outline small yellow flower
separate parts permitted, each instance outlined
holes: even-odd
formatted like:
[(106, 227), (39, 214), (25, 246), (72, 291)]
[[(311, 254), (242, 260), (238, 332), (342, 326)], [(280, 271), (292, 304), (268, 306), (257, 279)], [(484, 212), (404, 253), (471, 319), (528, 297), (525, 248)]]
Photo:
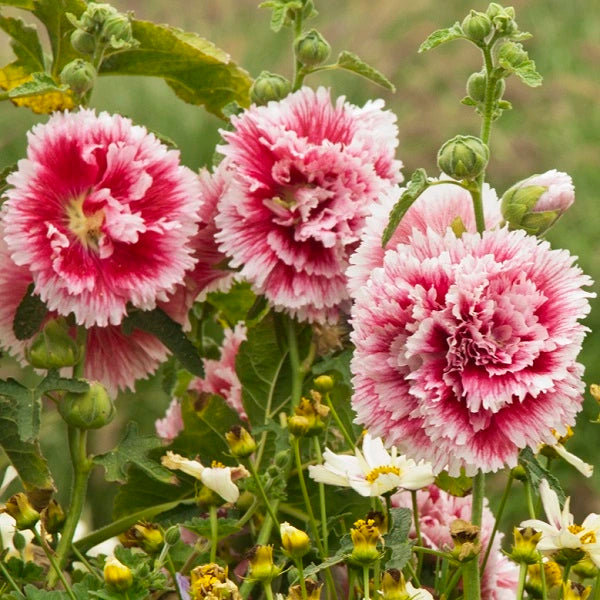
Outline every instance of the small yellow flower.
[(536, 549), (539, 542), (542, 536), (542, 532), (529, 527), (519, 529), (515, 527), (513, 531), (514, 539), (514, 544), (510, 556), (516, 563), (524, 563), (530, 565), (537, 563), (539, 559), (539, 554)]
[(193, 600), (238, 600), (241, 598), (237, 587), (232, 581), (228, 579), (228, 571), (227, 567), (223, 568), (215, 563), (210, 563), (194, 568), (191, 573), (191, 587), (190, 585), (191, 596)]
[(350, 531), (352, 541), (354, 547), (351, 555), (351, 559), (356, 562), (365, 565), (370, 564), (379, 558), (381, 553), (377, 546), (382, 539), (380, 532), (373, 519), (364, 520), (360, 519), (354, 523), (354, 527)]
[[(541, 568), (539, 564), (529, 565), (525, 588), (528, 594), (534, 598), (542, 598), (543, 594), (543, 590), (541, 574)], [(546, 586), (547, 590), (551, 590), (561, 585), (562, 581), (562, 572), (560, 566), (555, 562), (547, 559), (543, 564)]]
[(159, 553), (164, 544), (164, 536), (161, 530), (157, 525), (144, 521), (140, 521), (133, 526), (128, 530), (119, 536), (119, 540), (124, 547), (139, 547), (147, 553), (151, 555)]
[(280, 574), (281, 568), (275, 565), (273, 561), (273, 545), (257, 545), (248, 552), (248, 557), (250, 564), (250, 578), (254, 580), (265, 582), (269, 582)]
[(236, 424), (230, 431), (225, 434), (226, 439), (230, 448), (232, 455), (238, 458), (247, 458), (253, 454), (257, 447), (255, 440), (246, 429)]
[(564, 600), (586, 600), (589, 596), (591, 592), (591, 586), (586, 587), (579, 583), (569, 581), (562, 584), (563, 590), (563, 596)]
[(280, 533), (283, 549), (293, 558), (300, 558), (307, 554), (311, 546), (311, 542), (307, 533), (294, 527), (287, 522), (285, 522), (280, 524)]
[(104, 569), (104, 579), (107, 585), (112, 588), (119, 591), (124, 591), (130, 588), (133, 582), (133, 576), (130, 568), (123, 564), (116, 557), (108, 557), (105, 562)]
[(311, 436), (316, 435), (324, 429), (325, 425), (324, 418), (328, 416), (329, 412), (329, 407), (321, 403), (321, 395), (317, 392), (313, 390), (311, 399), (303, 397), (298, 405), (295, 409), (295, 414), (288, 419), (288, 426), (289, 430), (293, 435), (300, 436)]

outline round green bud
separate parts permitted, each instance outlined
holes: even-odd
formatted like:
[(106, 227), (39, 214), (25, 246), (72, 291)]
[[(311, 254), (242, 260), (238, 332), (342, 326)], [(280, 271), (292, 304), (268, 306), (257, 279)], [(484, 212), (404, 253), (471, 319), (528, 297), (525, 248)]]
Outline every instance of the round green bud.
[(492, 19), (497, 16), (503, 12), (504, 12), (504, 9), (500, 4), (492, 2), (488, 7), (486, 11), (487, 16), (491, 19)]
[(179, 540), (181, 536), (179, 526), (175, 525), (168, 529), (165, 533), (164, 539), (166, 543), (170, 546), (176, 545)]
[(494, 96), (496, 100), (497, 100), (501, 99), (505, 91), (506, 85), (505, 81), (504, 79), (500, 79), (496, 81)]
[(322, 393), (326, 393), (330, 391), (334, 388), (335, 383), (333, 377), (329, 375), (320, 375), (314, 379), (314, 383), (315, 387), (318, 391)]
[(34, 368), (44, 369), (59, 368), (74, 366), (79, 360), (80, 354), (79, 349), (75, 341), (70, 336), (68, 332), (68, 328), (64, 319), (56, 319), (48, 322), (40, 333), (35, 338), (32, 344), (26, 351), (26, 355), (27, 359)]
[(483, 41), (490, 33), (492, 29), (492, 20), (484, 13), (473, 10), (471, 10), (469, 14), (465, 18), (462, 23), (462, 29), (465, 35), (471, 40), (476, 42)]
[(106, 19), (103, 23), (100, 35), (100, 39), (102, 42), (109, 43), (115, 47), (119, 47), (130, 43), (133, 39), (132, 32), (131, 23), (128, 17), (120, 13), (116, 13)]
[(481, 72), (473, 73), (468, 79), (466, 88), (468, 96), (477, 102), (485, 102), (485, 96), (487, 79), (485, 71), (479, 71)]
[(104, 571), (104, 580), (109, 588), (122, 592), (130, 588), (133, 583), (133, 575), (130, 568), (119, 561), (114, 557), (108, 557), (105, 562)]
[(250, 97), (252, 102), (259, 105), (267, 104), (270, 101), (277, 101), (282, 99), (290, 93), (291, 89), (291, 83), (284, 77), (264, 70), (255, 80), (250, 90)]
[(94, 35), (85, 31), (76, 28), (72, 33), (70, 38), (73, 48), (78, 52), (85, 55), (93, 56), (96, 46), (96, 41)]
[(331, 48), (329, 44), (321, 34), (317, 30), (313, 29), (308, 32), (303, 34), (296, 39), (294, 46), (296, 57), (304, 66), (316, 66), (326, 61), (330, 54)]
[(470, 180), (477, 178), (484, 171), (489, 159), (489, 149), (480, 139), (474, 136), (461, 136), (459, 135), (444, 143), (438, 152), (437, 161), (439, 168), (445, 173), (454, 179), (461, 180), (465, 179)]
[(101, 30), (105, 21), (112, 16), (119, 13), (116, 9), (109, 4), (105, 3), (90, 3), (85, 11), (81, 16), (79, 20), (79, 24), (82, 29), (87, 32), (93, 34), (99, 33)]
[(24, 535), (17, 530), (13, 535), (12, 542), (14, 547), (18, 552), (22, 552), (25, 548), (27, 544), (27, 541)]
[(498, 51), (498, 59), (501, 65), (504, 62), (510, 64), (513, 68), (517, 68), (530, 59), (526, 51), (525, 51), (520, 43), (509, 41), (505, 41), (500, 47)]
[(69, 425), (82, 429), (97, 429), (102, 427), (109, 423), (115, 417), (115, 407), (108, 393), (103, 385), (98, 382), (90, 382), (89, 391), (81, 393), (67, 392), (58, 403), (58, 410), (63, 418)]
[(277, 453), (274, 458), (274, 464), (280, 469), (286, 469), (290, 461), (290, 450), (282, 450)]
[(67, 64), (61, 72), (60, 77), (61, 81), (69, 86), (75, 94), (81, 96), (93, 88), (96, 77), (96, 71), (92, 64), (82, 59), (75, 59)]
[(236, 424), (230, 431), (225, 434), (226, 440), (233, 456), (240, 458), (247, 458), (254, 453), (257, 447), (256, 442), (246, 429)]

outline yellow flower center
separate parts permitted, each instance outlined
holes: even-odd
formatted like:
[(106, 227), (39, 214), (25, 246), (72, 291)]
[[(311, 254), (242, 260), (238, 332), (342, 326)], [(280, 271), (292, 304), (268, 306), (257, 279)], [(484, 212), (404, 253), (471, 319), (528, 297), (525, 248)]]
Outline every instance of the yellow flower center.
[(387, 474), (394, 474), (400, 476), (401, 472), (399, 468), (394, 466), (380, 466), (370, 471), (365, 477), (366, 481), (370, 483), (374, 483), (380, 475)]
[[(589, 531), (583, 534), (580, 538), (581, 543), (584, 544), (596, 543), (596, 536), (593, 531)], [(578, 534), (584, 531), (584, 529), (582, 526), (574, 524), (569, 526), (568, 529), (572, 534)]]
[(219, 461), (213, 460), (211, 463), (211, 468), (225, 468), (225, 465)]
[(98, 251), (98, 241), (102, 233), (101, 228), (104, 221), (104, 212), (99, 210), (91, 214), (86, 214), (83, 207), (85, 199), (85, 194), (72, 200), (66, 207), (66, 213), (68, 220), (68, 226), (71, 232), (76, 235), (83, 246)]

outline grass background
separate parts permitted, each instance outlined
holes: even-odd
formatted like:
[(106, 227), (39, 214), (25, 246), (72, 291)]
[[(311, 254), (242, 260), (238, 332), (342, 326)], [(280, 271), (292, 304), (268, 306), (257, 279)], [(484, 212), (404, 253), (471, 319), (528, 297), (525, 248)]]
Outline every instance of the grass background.
[[(514, 2), (520, 27), (536, 36), (525, 45), (544, 77), (544, 86), (533, 90), (510, 78), (505, 96), (515, 106), (493, 126), (488, 180), (501, 193), (518, 179), (553, 168), (570, 173), (576, 185), (577, 202), (548, 237), (555, 247), (565, 247), (578, 257), (582, 268), (600, 282), (600, 245), (598, 203), (600, 184), (600, 15), (595, 0), (519, 0)], [(474, 46), (458, 40), (426, 54), (416, 54), (419, 45), (431, 31), (463, 19), (470, 8), (485, 10), (487, 3), (462, 0), (317, 0), (320, 15), (310, 25), (318, 28), (331, 43), (334, 54), (345, 49), (355, 52), (389, 76), (398, 90), (393, 95), (361, 79), (344, 73), (318, 74), (306, 80), (309, 85), (326, 85), (358, 104), (380, 95), (397, 115), (401, 142), (397, 153), (405, 165), (405, 177), (422, 165), (431, 174), (436, 172), (435, 155), (442, 142), (458, 133), (478, 134), (480, 121), (472, 109), (460, 104), (468, 74), (480, 68), (481, 58)], [(274, 35), (269, 29), (269, 11), (258, 9), (256, 0), (113, 0), (120, 10), (134, 10), (137, 18), (163, 22), (199, 33), (225, 50), (255, 77), (263, 68), (292, 76), (291, 35), (288, 29)], [(184, 105), (162, 81), (142, 78), (105, 78), (100, 79), (91, 102), (95, 108), (122, 113), (172, 138), (179, 145), (184, 163), (195, 169), (210, 162), (221, 122), (198, 107)], [(600, 462), (598, 458), (599, 426), (588, 423), (599, 411), (588, 394), (578, 421), (577, 434), (568, 447), (599, 467), (592, 480), (584, 480), (569, 468), (558, 472), (565, 478), (577, 512), (600, 511)], [(46, 119), (5, 102), (0, 104), (0, 168), (25, 155), (25, 131), (34, 123)], [(121, 413), (139, 420), (150, 430), (153, 419), (163, 413), (168, 401), (154, 381), (140, 383), (136, 395), (123, 395), (119, 400)], [(592, 313), (586, 324), (595, 332), (588, 335), (581, 358), (586, 367), (586, 382), (600, 382), (600, 302), (594, 299)], [(51, 434), (48, 442), (54, 468), (67, 477), (62, 432)], [(107, 448), (119, 431), (116, 425), (95, 436), (96, 447)], [(509, 517), (522, 518), (522, 494), (517, 488)], [(11, 58), (7, 37), (0, 36), (0, 58), (3, 64)], [(108, 491), (95, 514), (100, 521), (108, 519)], [(4, 362), (3, 374), (16, 374), (15, 366)]]

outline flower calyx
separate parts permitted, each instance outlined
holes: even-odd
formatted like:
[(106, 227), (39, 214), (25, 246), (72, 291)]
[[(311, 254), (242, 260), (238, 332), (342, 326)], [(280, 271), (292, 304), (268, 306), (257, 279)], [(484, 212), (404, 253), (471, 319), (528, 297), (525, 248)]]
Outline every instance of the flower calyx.
[(461, 519), (455, 519), (450, 526), (450, 533), (455, 545), (452, 551), (452, 555), (458, 562), (465, 562), (470, 560), (477, 556), (481, 551), (480, 532), (481, 528)]

